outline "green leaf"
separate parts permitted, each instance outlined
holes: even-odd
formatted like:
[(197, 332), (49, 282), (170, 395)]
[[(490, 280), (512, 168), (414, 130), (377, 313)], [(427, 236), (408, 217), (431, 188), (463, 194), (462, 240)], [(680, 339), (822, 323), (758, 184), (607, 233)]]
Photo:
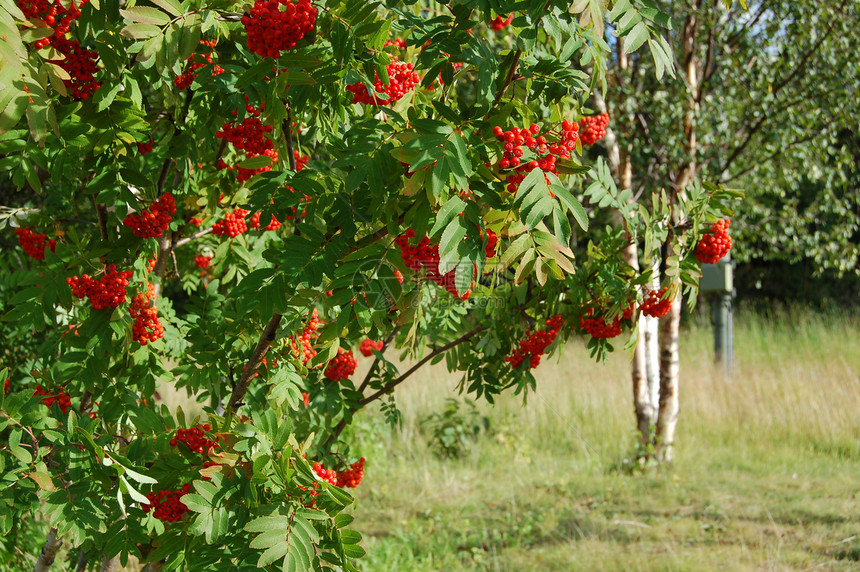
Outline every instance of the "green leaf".
[(649, 30), (644, 22), (640, 22), (624, 37), (623, 49), (625, 53), (630, 53), (637, 50), (649, 37)]
[(532, 244), (532, 239), (526, 232), (519, 237), (505, 250), (500, 259), (500, 266), (502, 270), (508, 267), (524, 253)]
[(435, 223), (430, 232), (430, 237), (435, 237), (447, 227), (451, 221), (461, 213), (465, 208), (465, 204), (461, 198), (455, 195), (448, 200), (439, 210), (437, 214)]
[(457, 216), (448, 224), (443, 233), (439, 243), (439, 251), (440, 257), (447, 257), (448, 254), (456, 250), (466, 233), (466, 228), (462, 221), (463, 217)]
[(272, 546), (263, 552), (258, 560), (257, 565), (258, 568), (262, 568), (283, 557), (286, 555), (290, 547), (289, 542), (283, 542)]
[(184, 10), (180, 4), (177, 0), (151, 0), (152, 2), (160, 7), (173, 16), (180, 16), (184, 14)]
[(566, 188), (560, 185), (553, 185), (549, 188), (560, 200), (565, 207), (567, 211), (571, 213), (583, 231), (587, 231), (589, 226), (588, 216), (583, 206)]
[(136, 6), (134, 7), (120, 10), (120, 14), (127, 19), (137, 23), (148, 24), (159, 26), (167, 25), (171, 21), (170, 17), (154, 7)]
[(266, 516), (260, 517), (252, 521), (245, 526), (244, 530), (248, 532), (265, 532), (275, 530), (280, 530), (286, 533), (290, 528), (291, 519), (287, 516), (278, 515), (274, 516)]
[(143, 484), (157, 484), (157, 480), (139, 473), (123, 465), (123, 467), (125, 470), (125, 475), (137, 482)]
[(238, 166), (244, 169), (258, 169), (266, 167), (272, 164), (272, 158), (264, 155), (254, 157), (249, 157), (240, 162)]

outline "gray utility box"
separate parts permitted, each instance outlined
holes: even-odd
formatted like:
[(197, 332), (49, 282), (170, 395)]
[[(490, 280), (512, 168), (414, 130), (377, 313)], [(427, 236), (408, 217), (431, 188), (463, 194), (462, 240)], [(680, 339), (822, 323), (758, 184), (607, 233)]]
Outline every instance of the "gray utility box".
[(734, 295), (733, 278), (734, 262), (727, 256), (716, 264), (702, 264), (702, 277), (700, 281), (700, 290), (710, 301), (712, 321), (714, 328), (714, 339), (715, 361), (721, 363), (726, 373), (731, 374), (733, 355), (733, 299)]
[(716, 264), (702, 264), (702, 277), (699, 284), (700, 290), (705, 293), (712, 292), (722, 292), (733, 293), (733, 270), (734, 264), (732, 260), (725, 258)]

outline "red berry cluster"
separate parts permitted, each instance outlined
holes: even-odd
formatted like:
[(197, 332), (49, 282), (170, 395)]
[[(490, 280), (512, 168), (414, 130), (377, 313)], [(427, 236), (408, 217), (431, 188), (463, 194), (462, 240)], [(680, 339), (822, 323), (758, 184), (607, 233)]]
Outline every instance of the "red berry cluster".
[(395, 38), (392, 40), (388, 40), (385, 42), (383, 47), (393, 46), (401, 50), (406, 50), (407, 46), (406, 41), (402, 38)]
[(337, 486), (342, 487), (357, 488), (360, 484), (364, 475), (365, 458), (361, 457), (358, 462), (352, 464), (349, 469), (337, 473)]
[(669, 294), (670, 286), (667, 286), (658, 291), (651, 290), (640, 305), (639, 308), (642, 313), (647, 316), (658, 318), (665, 316), (670, 310), (674, 301), (675, 295), (674, 290)]
[(108, 266), (100, 280), (93, 279), (86, 274), (80, 277), (75, 276), (67, 278), (67, 283), (71, 288), (73, 295), (79, 298), (88, 298), (93, 309), (116, 308), (125, 301), (126, 288), (132, 275), (132, 271), (123, 271), (118, 273), (114, 264)]
[(302, 171), (307, 165), (309, 161), (309, 155), (301, 155), (298, 150), (294, 150), (293, 152), (296, 165), (296, 172)]
[(140, 211), (140, 214), (130, 213), (123, 219), (123, 224), (131, 228), (135, 236), (142, 238), (160, 237), (167, 228), (172, 220), (172, 215), (176, 213), (175, 200), (171, 193), (165, 193), (149, 207)]
[(355, 371), (357, 362), (353, 356), (352, 350), (346, 351), (339, 347), (336, 357), (330, 361), (324, 373), (325, 377), (333, 381), (339, 381), (348, 379)]
[[(216, 133), (216, 137), (223, 139), (231, 143), (238, 149), (245, 151), (246, 157), (267, 156), (272, 159), (270, 165), (256, 169), (248, 169), (237, 166), (237, 181), (243, 182), (260, 173), (270, 171), (279, 157), (274, 147), (273, 141), (265, 136), (273, 131), (273, 127), (269, 125), (263, 125), (259, 118), (263, 108), (258, 109), (251, 105), (246, 105), (246, 111), (249, 115), (240, 123), (236, 124), (224, 123), (221, 130)], [(219, 169), (235, 170), (221, 159), (219, 163)], [(234, 115), (239, 114), (235, 110)]]
[(545, 321), (546, 329), (537, 330), (533, 332), (527, 332), (526, 338), (520, 342), (519, 348), (515, 349), (511, 355), (503, 358), (510, 363), (512, 368), (516, 368), (528, 358), (529, 362), (528, 369), (536, 368), (539, 364), (542, 356), (546, 349), (555, 339), (562, 324), (563, 319), (561, 315), (556, 315)]
[(321, 463), (317, 462), (312, 467), (315, 473), (324, 481), (332, 485), (337, 486), (337, 472), (332, 469), (326, 469)]
[(136, 143), (138, 151), (143, 155), (148, 154), (153, 151), (154, 143), (151, 137), (150, 137), (147, 142), (141, 143), (140, 142)]
[(147, 493), (146, 498), (151, 502), (148, 504), (142, 504), (142, 509), (145, 514), (152, 510), (155, 518), (166, 522), (175, 522), (181, 520), (184, 514), (189, 510), (186, 505), (181, 502), (181, 497), (190, 492), (190, 484), (185, 484), (182, 488), (175, 490), (163, 490)]
[(234, 238), (239, 235), (245, 233), (248, 229), (245, 218), (249, 213), (246, 209), (236, 208), (230, 213), (227, 213), (222, 220), (215, 223), (212, 228), (213, 235), (220, 236), (225, 234), (231, 238)]
[(16, 4), (24, 14), (27, 19), (41, 20), (45, 25), (55, 28), (52, 37), (39, 40), (36, 44), (36, 48), (40, 49), (50, 44), (52, 39), (59, 38), (64, 38), (69, 31), (71, 23), (81, 16), (80, 8), (89, 0), (83, 0), (77, 3), (73, 0), (67, 9), (60, 0), (17, 0)]
[(132, 328), (133, 340), (145, 346), (149, 342), (153, 342), (163, 337), (164, 333), (163, 327), (158, 317), (156, 305), (153, 304), (154, 286), (148, 283), (146, 292), (140, 293), (134, 296), (130, 308), (130, 315), (135, 320)]
[(427, 278), (443, 288), (454, 296), (466, 300), (471, 294), (471, 287), (462, 296), (458, 294), (455, 283), (455, 271), (453, 270), (444, 275), (440, 275), (439, 266), (440, 259), (438, 245), (431, 245), (429, 238), (423, 237), (417, 246), (413, 246), (408, 243), (416, 234), (412, 228), (395, 238), (395, 243), (401, 248), (401, 257), (408, 267), (415, 272), (419, 274), (422, 270)]
[[(265, 227), (260, 230), (263, 231), (275, 231), (283, 225), (272, 214), (270, 223)], [(250, 217), (249, 224), (250, 228), (255, 229), (260, 229), (261, 225), (260, 221), (261, 213), (257, 212)]]
[(712, 225), (710, 232), (703, 235), (695, 250), (695, 256), (700, 262), (708, 264), (715, 264), (725, 256), (732, 249), (732, 241), (728, 231), (730, 224), (730, 219), (724, 219)]
[(203, 270), (208, 270), (211, 261), (213, 257), (209, 256), (199, 255), (195, 255), (195, 265), (199, 268)]
[(147, 260), (146, 267), (148, 272), (152, 272), (154, 270), (157, 263), (157, 259), (155, 258), (151, 258)]
[(209, 439), (204, 436), (205, 432), (211, 431), (211, 426), (208, 424), (198, 424), (194, 427), (187, 429), (178, 429), (175, 437), (170, 440), (170, 445), (175, 448), (179, 443), (183, 443), (193, 452), (200, 454), (204, 454), (211, 448), (219, 448), (219, 437), (216, 436), (214, 440)]
[[(69, 395), (65, 393), (63, 389), (62, 389), (55, 395), (45, 391), (41, 385), (37, 385), (34, 392), (34, 396), (45, 396), (41, 401), (50, 408), (53, 403), (57, 403), (62, 413), (66, 414), (71, 405), (71, 400)], [(7, 380), (6, 384), (8, 388), (9, 381)]]
[(292, 49), (307, 34), (311, 33), (314, 29), (317, 16), (317, 9), (311, 4), (310, 0), (256, 0), (249, 14), (244, 16), (241, 21), (246, 28), (248, 48), (261, 56), (275, 58), (279, 57), (281, 51)]
[[(515, 193), (519, 185), (528, 173), (537, 168), (547, 172), (555, 172), (556, 166), (556, 156), (565, 159), (570, 157), (570, 151), (575, 148), (578, 137), (579, 124), (569, 121), (563, 121), (558, 141), (554, 143), (549, 142), (545, 135), (541, 135), (541, 127), (534, 123), (528, 127), (515, 127), (505, 132), (499, 125), (494, 128), (493, 133), (499, 141), (504, 143), (504, 154), (498, 165), (502, 170), (513, 169), (516, 171), (507, 175), (507, 190)], [(521, 158), (524, 154), (523, 145), (533, 151), (538, 157), (524, 163)]]
[(384, 342), (380, 340), (375, 342), (369, 339), (371, 338), (367, 338), (361, 342), (359, 349), (362, 355), (366, 357), (369, 357), (373, 355), (373, 351), (382, 351), (384, 346)]
[(388, 99), (383, 100), (369, 93), (364, 83), (360, 82), (350, 85), (345, 88), (353, 94), (353, 103), (362, 103), (368, 105), (387, 105), (395, 102), (402, 98), (421, 81), (420, 75), (413, 71), (414, 64), (399, 61), (395, 58), (387, 67), (389, 83), (385, 84), (376, 73), (374, 81), (374, 90), (378, 93), (384, 93), (388, 95)]
[[(46, 243), (46, 234), (37, 233), (25, 228), (19, 228), (15, 230), (20, 245), (28, 255), (37, 260), (43, 260)], [(56, 241), (53, 239), (49, 239), (47, 244), (51, 251), (55, 252)]]
[(65, 59), (50, 61), (69, 73), (70, 79), (62, 81), (74, 97), (84, 100), (89, 98), (102, 84), (94, 78), (97, 72), (98, 52), (86, 49), (76, 40), (68, 40), (63, 37), (51, 39), (51, 44)]
[(96, 65), (98, 54), (84, 48), (75, 40), (67, 40), (66, 36), (70, 29), (71, 23), (81, 16), (80, 8), (88, 0), (83, 0), (77, 4), (72, 0), (67, 9), (60, 0), (17, 0), (17, 4), (28, 20), (40, 20), (47, 26), (54, 27), (54, 33), (50, 36), (34, 42), (34, 48), (40, 49), (51, 46), (64, 56), (63, 59), (50, 61), (66, 71), (70, 75), (70, 80), (63, 80), (64, 85), (71, 90), (74, 96), (81, 99), (87, 99), (101, 84), (93, 78), (98, 69)]
[(359, 486), (364, 476), (364, 472), (365, 458), (363, 457), (351, 465), (349, 469), (339, 472), (332, 469), (326, 469), (320, 462), (314, 463), (313, 468), (314, 472), (324, 481), (332, 485), (344, 488), (344, 487), (355, 488)]
[(490, 26), (493, 30), (497, 31), (501, 31), (511, 23), (515, 14), (510, 13), (505, 20), (500, 16), (496, 16), (496, 18), (490, 22)]
[(486, 229), (487, 239), (487, 243), (485, 246), (485, 255), (487, 259), (494, 257), (496, 254), (496, 249), (498, 242), (498, 237), (495, 232), (490, 229)]
[[(185, 71), (174, 78), (174, 84), (178, 89), (183, 90), (190, 86), (196, 78), (196, 71), (204, 67), (208, 64), (213, 64), (212, 55), (211, 53), (204, 54), (194, 53), (187, 59)], [(212, 75), (218, 75), (226, 71), (219, 65), (215, 64), (212, 71)]]
[(612, 338), (616, 337), (622, 333), (623, 322), (629, 321), (633, 315), (633, 304), (631, 306), (623, 310), (622, 314), (614, 318), (610, 325), (605, 321), (603, 317), (593, 317), (594, 312), (593, 308), (587, 308), (585, 312), (580, 315), (580, 327), (595, 338), (604, 339)]
[(270, 125), (263, 125), (259, 118), (262, 111), (248, 104), (245, 108), (249, 114), (240, 124), (223, 123), (221, 130), (216, 133), (216, 137), (232, 143), (234, 147), (248, 152), (250, 157), (260, 155), (274, 148), (273, 141), (265, 136), (275, 129)]
[(606, 133), (606, 128), (609, 123), (609, 117), (608, 112), (600, 115), (582, 117), (580, 123), (581, 128), (580, 135), (581, 140), (584, 145), (592, 145), (604, 137)]
[(313, 343), (319, 336), (317, 331), (322, 323), (319, 319), (317, 309), (315, 308), (309, 321), (306, 327), (298, 337), (291, 340), (291, 344), (294, 352), (302, 361), (304, 366), (317, 355), (317, 351), (313, 348)]
[(4, 393), (8, 393), (10, 389), (10, 385), (11, 379), (7, 379), (4, 383)]

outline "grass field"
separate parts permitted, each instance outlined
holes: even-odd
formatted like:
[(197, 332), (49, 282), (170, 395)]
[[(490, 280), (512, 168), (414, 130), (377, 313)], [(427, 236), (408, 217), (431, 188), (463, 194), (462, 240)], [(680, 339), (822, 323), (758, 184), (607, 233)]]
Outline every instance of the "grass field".
[(479, 409), (490, 419), (490, 428), (460, 460), (439, 460), (428, 447), (429, 436), (421, 431), (420, 418), (442, 408), (457, 380), (438, 367), (405, 384), (397, 395), (404, 419), (400, 430), (382, 427), (379, 412), (360, 417), (352, 437), (368, 460), (366, 477), (358, 492), (357, 525), (364, 533), (368, 556), (362, 568), (369, 571), (470, 570), (734, 570), (860, 570), (860, 322), (841, 316), (786, 311), (767, 317), (740, 314), (736, 320), (736, 365), (734, 378), (724, 378), (712, 365), (712, 343), (708, 328), (687, 329), (682, 342), (681, 417), (678, 430), (676, 463), (670, 470), (626, 471), (635, 440), (627, 354), (618, 353), (603, 367), (591, 363), (582, 344), (574, 340), (560, 357), (537, 368), (538, 390), (525, 405), (512, 395)]
[[(368, 555), (358, 563), (366, 572), (471, 571), (704, 571), (860, 570), (860, 317), (785, 310), (770, 316), (740, 313), (735, 321), (736, 375), (727, 379), (713, 366), (710, 328), (688, 327), (682, 337), (681, 419), (678, 426), (676, 460), (672, 469), (630, 470), (635, 438), (627, 353), (618, 352), (603, 366), (589, 359), (582, 340), (571, 340), (562, 355), (546, 361), (536, 370), (538, 389), (524, 406), (521, 397), (503, 396), (494, 407), (479, 403), (478, 411), (489, 419), (489, 427), (459, 460), (442, 460), (431, 451), (432, 438), (420, 420), (444, 407), (459, 380), (439, 365), (423, 371), (397, 389), (397, 402), (403, 413), (403, 426), (393, 431), (375, 409), (361, 414), (347, 436), (368, 460), (364, 481), (358, 489), (355, 528), (362, 532)], [(164, 402), (191, 411), (200, 409), (186, 397), (164, 387)], [(71, 557), (64, 550), (57, 565)]]

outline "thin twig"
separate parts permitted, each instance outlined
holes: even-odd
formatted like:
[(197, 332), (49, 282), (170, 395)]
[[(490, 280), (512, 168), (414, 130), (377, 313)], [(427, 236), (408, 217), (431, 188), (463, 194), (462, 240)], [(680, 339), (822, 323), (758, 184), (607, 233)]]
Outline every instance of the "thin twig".
[(476, 335), (488, 329), (488, 326), (481, 326), (474, 329), (460, 337), (436, 349), (419, 361), (412, 367), (399, 377), (378, 391), (363, 399), (358, 403), (363, 407), (385, 395), (405, 380), (422, 366), (440, 354), (445, 352), (467, 341)]
[(198, 232), (188, 237), (178, 240), (174, 245), (174, 249), (178, 248), (195, 240), (213, 232), (211, 227), (209, 228)]

